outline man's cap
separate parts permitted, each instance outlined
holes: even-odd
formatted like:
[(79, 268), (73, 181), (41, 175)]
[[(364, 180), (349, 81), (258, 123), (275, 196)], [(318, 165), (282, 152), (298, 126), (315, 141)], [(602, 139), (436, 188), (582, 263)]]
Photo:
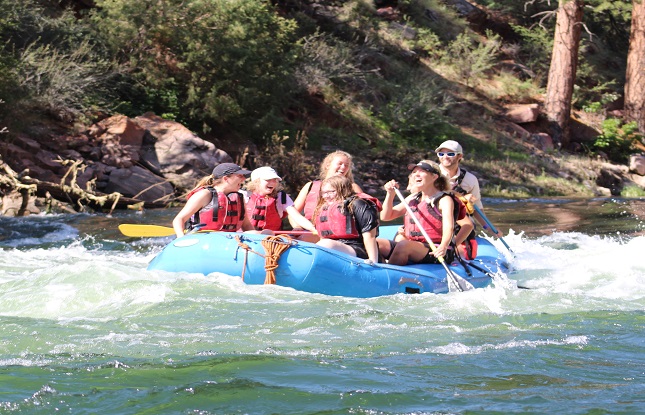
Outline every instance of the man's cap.
[(433, 166), (425, 162), (420, 162), (416, 164), (410, 164), (407, 166), (408, 170), (413, 170), (417, 167), (418, 167), (429, 172), (436, 174), (440, 174), (439, 170)]
[(242, 168), (238, 165), (234, 163), (221, 163), (214, 168), (212, 174), (215, 179), (221, 178), (230, 175), (235, 174), (250, 175), (251, 171)]
[(278, 175), (274, 169), (268, 166), (264, 166), (256, 169), (251, 173), (251, 180), (254, 181), (257, 179), (262, 179), (266, 180), (277, 179), (282, 181), (282, 178)]
[(439, 152), (442, 148), (448, 149), (453, 151), (457, 153), (463, 154), (463, 150), (461, 145), (456, 141), (452, 140), (448, 140), (443, 142), (440, 146), (435, 149), (435, 153)]

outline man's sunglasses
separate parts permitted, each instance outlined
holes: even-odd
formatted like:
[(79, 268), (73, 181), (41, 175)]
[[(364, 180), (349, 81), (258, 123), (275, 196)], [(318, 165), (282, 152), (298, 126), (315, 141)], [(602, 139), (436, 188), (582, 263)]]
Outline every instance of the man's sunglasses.
[(440, 157), (448, 156), (449, 157), (455, 157), (455, 156), (460, 153), (452, 152), (439, 152), (436, 154)]

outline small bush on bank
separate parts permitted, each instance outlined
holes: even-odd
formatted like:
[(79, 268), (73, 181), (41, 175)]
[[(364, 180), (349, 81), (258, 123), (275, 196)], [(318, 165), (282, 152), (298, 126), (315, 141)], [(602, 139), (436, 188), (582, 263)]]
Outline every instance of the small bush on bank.
[(621, 192), (621, 197), (632, 198), (641, 198), (645, 197), (645, 189), (642, 188), (636, 185), (628, 185), (623, 188)]
[(625, 124), (619, 119), (611, 118), (605, 120), (602, 125), (602, 133), (596, 139), (593, 145), (592, 150), (605, 153), (610, 160), (621, 163), (625, 163), (628, 159), (630, 153), (635, 143), (643, 140), (643, 136), (638, 133), (638, 126), (636, 122), (630, 122)]
[(477, 41), (469, 34), (465, 32), (458, 36), (454, 41), (449, 44), (445, 54), (442, 59), (442, 62), (453, 70), (457, 77), (468, 86), (475, 83), (486, 73), (491, 70), (495, 63), (501, 45), (499, 36), (487, 31), (486, 41)]
[(293, 133), (286, 131), (276, 131), (266, 138), (266, 143), (256, 162), (256, 166), (272, 166), (280, 174), (283, 179), (283, 184), (287, 193), (295, 197), (303, 185), (318, 175), (318, 166), (314, 166), (307, 162), (305, 155), (305, 151), (308, 139), (304, 132), (300, 131)]
[(88, 41), (82, 41), (74, 51), (65, 52), (48, 45), (29, 45), (20, 56), (20, 68), (18, 72), (18, 78), (21, 89), (27, 93), (33, 103), (46, 110), (58, 118), (71, 120), (86, 109), (90, 108), (94, 103), (106, 103), (106, 98), (110, 96), (109, 83), (115, 74), (113, 66), (108, 62), (95, 56), (94, 48)]

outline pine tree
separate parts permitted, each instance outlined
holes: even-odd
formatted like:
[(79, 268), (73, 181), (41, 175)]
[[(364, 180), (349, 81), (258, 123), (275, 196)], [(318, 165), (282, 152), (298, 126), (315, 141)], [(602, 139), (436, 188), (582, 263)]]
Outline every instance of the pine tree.
[(637, 122), (640, 132), (645, 134), (645, 0), (633, 0), (632, 17), (629, 48), (627, 63), (625, 88), (624, 92), (625, 96), (625, 119)]
[(549, 71), (545, 104), (547, 117), (549, 121), (552, 137), (562, 148), (566, 148), (570, 141), (570, 120), (573, 89), (576, 77), (580, 39), (581, 35), (584, 0), (560, 0), (557, 16), (551, 64)]

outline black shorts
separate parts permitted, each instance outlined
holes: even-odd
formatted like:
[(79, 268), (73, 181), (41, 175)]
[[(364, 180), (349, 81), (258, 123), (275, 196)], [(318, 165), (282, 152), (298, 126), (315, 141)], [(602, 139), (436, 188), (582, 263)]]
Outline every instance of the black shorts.
[(353, 246), (351, 247), (355, 250), (356, 254), (357, 257), (363, 259), (368, 259), (369, 257), (364, 247), (358, 246)]
[[(428, 252), (420, 261), (415, 263), (425, 264), (429, 264), (438, 263), (437, 258), (433, 254), (429, 244), (424, 242), (422, 243), (427, 249), (428, 247)], [(447, 263), (453, 262), (454, 258), (454, 251), (449, 248), (444, 258)], [(384, 257), (384, 259), (389, 259), (397, 244), (397, 242), (390, 240), (390, 250), (387, 256)]]
[[(433, 264), (439, 262), (437, 258), (433, 254), (429, 244), (424, 242), (423, 245), (427, 247), (429, 251), (424, 258), (417, 263), (424, 264)], [(454, 258), (454, 252), (452, 249), (448, 249), (444, 257), (445, 263), (449, 263), (453, 262)]]

